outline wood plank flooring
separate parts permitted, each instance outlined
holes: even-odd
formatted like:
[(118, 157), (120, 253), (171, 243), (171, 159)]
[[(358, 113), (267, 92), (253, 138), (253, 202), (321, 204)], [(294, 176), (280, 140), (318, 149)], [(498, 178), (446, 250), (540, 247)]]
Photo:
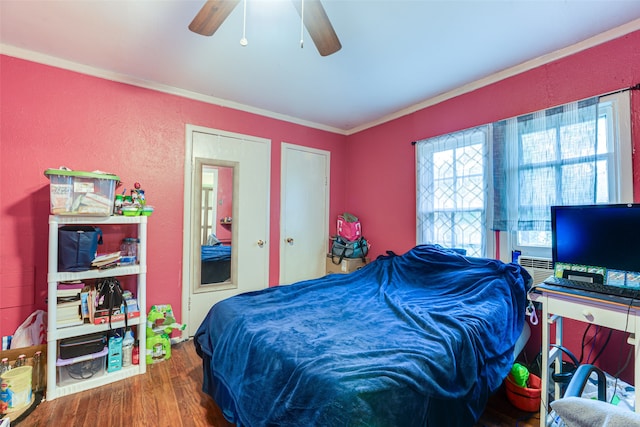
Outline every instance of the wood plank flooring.
[[(17, 425), (21, 427), (66, 426), (81, 427), (103, 426), (108, 427), (159, 427), (198, 426), (233, 427), (224, 418), (219, 408), (210, 397), (201, 391), (202, 375), (201, 359), (197, 356), (192, 340), (172, 346), (172, 359), (160, 363), (148, 366), (146, 374), (121, 381), (99, 388), (41, 403), (31, 414)], [(486, 410), (482, 417), (474, 427), (533, 427), (539, 425), (538, 416), (520, 412), (507, 402), (503, 389), (492, 396)]]

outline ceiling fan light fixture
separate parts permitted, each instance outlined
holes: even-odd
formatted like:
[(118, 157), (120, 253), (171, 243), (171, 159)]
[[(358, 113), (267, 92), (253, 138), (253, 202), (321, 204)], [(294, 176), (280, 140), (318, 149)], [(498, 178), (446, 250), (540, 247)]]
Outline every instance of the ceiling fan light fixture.
[[(328, 56), (340, 50), (342, 46), (322, 5), (321, 0), (291, 0), (301, 17), (301, 29), (300, 48), (304, 47), (304, 29), (305, 27), (321, 56)], [(200, 35), (211, 36), (220, 26), (239, 2), (241, 0), (207, 0), (204, 5), (189, 25), (190, 30)], [(243, 33), (240, 43), (243, 47), (248, 44), (245, 33), (246, 27), (246, 6), (247, 0), (244, 0), (245, 5)]]

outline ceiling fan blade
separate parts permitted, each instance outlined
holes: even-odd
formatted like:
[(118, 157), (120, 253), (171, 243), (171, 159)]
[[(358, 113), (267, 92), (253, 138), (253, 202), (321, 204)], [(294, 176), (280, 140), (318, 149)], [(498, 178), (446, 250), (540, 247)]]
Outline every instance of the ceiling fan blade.
[[(304, 15), (303, 20), (304, 24), (319, 52), (321, 56), (327, 56), (333, 54), (342, 48), (341, 44), (324, 9), (320, 0), (304, 0)], [(299, 14), (302, 15), (302, 0), (292, 0)]]
[(213, 35), (239, 2), (241, 0), (207, 0), (201, 9), (189, 25), (189, 29), (194, 32), (205, 36), (209, 36)]

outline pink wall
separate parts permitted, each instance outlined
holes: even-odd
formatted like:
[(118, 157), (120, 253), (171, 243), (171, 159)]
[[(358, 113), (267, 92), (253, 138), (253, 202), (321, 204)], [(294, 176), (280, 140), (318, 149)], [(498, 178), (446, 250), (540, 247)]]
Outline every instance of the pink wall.
[[(278, 250), (280, 207), (280, 141), (331, 150), (331, 219), (344, 210), (358, 215), (363, 224), (363, 233), (372, 242), (372, 257), (391, 249), (401, 254), (415, 245), (415, 157), (411, 141), (462, 129), (631, 86), (640, 82), (640, 31), (623, 37), (392, 121), (347, 137), (263, 117), (87, 76), (0, 55), (1, 124), (0, 145), (0, 335), (10, 334), (34, 307), (43, 308), (46, 289), (48, 182), (42, 173), (47, 168), (63, 165), (82, 170), (102, 169), (119, 174), (127, 186), (139, 180), (156, 209), (149, 226), (149, 303), (171, 303), (180, 318), (181, 298), (181, 267), (182, 245), (182, 208), (184, 140), (186, 123), (272, 139), (270, 284), (278, 283)], [(632, 100), (634, 141), (640, 146), (640, 95), (636, 92)], [(634, 183), (640, 182), (640, 158), (634, 157)], [(636, 200), (640, 200), (640, 186), (636, 185)], [(333, 219), (329, 231), (336, 231)]]
[[(504, 119), (573, 101), (630, 87), (640, 82), (640, 30), (623, 37), (487, 86), (381, 125), (371, 128), (349, 137), (347, 155), (348, 159), (355, 159), (365, 168), (351, 168), (346, 172), (350, 188), (344, 209), (359, 216), (363, 224), (363, 234), (372, 241), (372, 256), (391, 250), (402, 253), (416, 244), (415, 197), (415, 154), (410, 142)], [(632, 91), (632, 136), (634, 143), (634, 192), (636, 201), (640, 201), (640, 156), (635, 155), (640, 147), (640, 91)], [(622, 334), (614, 334), (609, 349), (601, 358), (616, 369)], [(540, 346), (539, 331), (535, 331), (530, 353), (538, 353)], [(572, 331), (580, 330), (576, 339), (581, 337), (583, 325), (569, 322), (569, 332), (565, 336), (572, 337)], [(579, 354), (579, 343), (573, 342), (570, 348)], [(632, 370), (627, 368), (626, 375), (630, 379)], [(386, 195), (381, 201), (380, 194)]]
[(185, 124), (192, 124), (271, 139), (270, 284), (276, 284), (279, 276), (280, 146), (281, 141), (328, 150), (332, 153), (330, 215), (334, 217), (343, 210), (345, 193), (340, 183), (344, 181), (345, 136), (97, 78), (0, 55), (1, 128), (0, 134), (0, 335), (10, 335), (35, 308), (45, 308), (47, 259), (48, 180), (43, 174), (45, 169), (63, 165), (78, 170), (103, 170), (118, 174), (128, 189), (138, 180), (146, 192), (148, 203), (156, 208), (148, 227), (148, 304), (170, 303), (181, 319), (183, 188), (185, 144)]
[(231, 242), (231, 227), (228, 225), (219, 223), (221, 219), (227, 217), (233, 217), (232, 212), (233, 202), (232, 204), (233, 194), (233, 168), (224, 167), (219, 169), (218, 182), (218, 190), (217, 199), (218, 203), (217, 210), (217, 218), (213, 218), (216, 224), (216, 235), (218, 239), (226, 244)]
[[(347, 172), (350, 189), (345, 208), (361, 218), (364, 235), (372, 241), (372, 253), (379, 254), (388, 249), (403, 252), (411, 248), (416, 243), (415, 220), (415, 156), (412, 141), (460, 130), (632, 86), (640, 82), (640, 30), (626, 36), (490, 85), (350, 136), (348, 140), (347, 157), (358, 161), (362, 168), (350, 168)], [(633, 126), (636, 145), (640, 147), (640, 93), (634, 90), (633, 103)], [(634, 160), (634, 182), (640, 182), (640, 161), (637, 155)], [(640, 185), (635, 185), (636, 200), (640, 200)], [(379, 194), (384, 194), (382, 201)]]

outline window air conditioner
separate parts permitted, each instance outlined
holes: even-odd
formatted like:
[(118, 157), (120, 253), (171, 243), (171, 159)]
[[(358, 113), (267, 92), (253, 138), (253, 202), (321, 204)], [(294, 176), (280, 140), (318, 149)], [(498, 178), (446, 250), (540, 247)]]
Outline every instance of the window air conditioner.
[(553, 274), (553, 263), (551, 259), (547, 258), (524, 256), (519, 257), (519, 264), (524, 267), (527, 271), (533, 278), (533, 284), (538, 284), (543, 282), (547, 278)]

